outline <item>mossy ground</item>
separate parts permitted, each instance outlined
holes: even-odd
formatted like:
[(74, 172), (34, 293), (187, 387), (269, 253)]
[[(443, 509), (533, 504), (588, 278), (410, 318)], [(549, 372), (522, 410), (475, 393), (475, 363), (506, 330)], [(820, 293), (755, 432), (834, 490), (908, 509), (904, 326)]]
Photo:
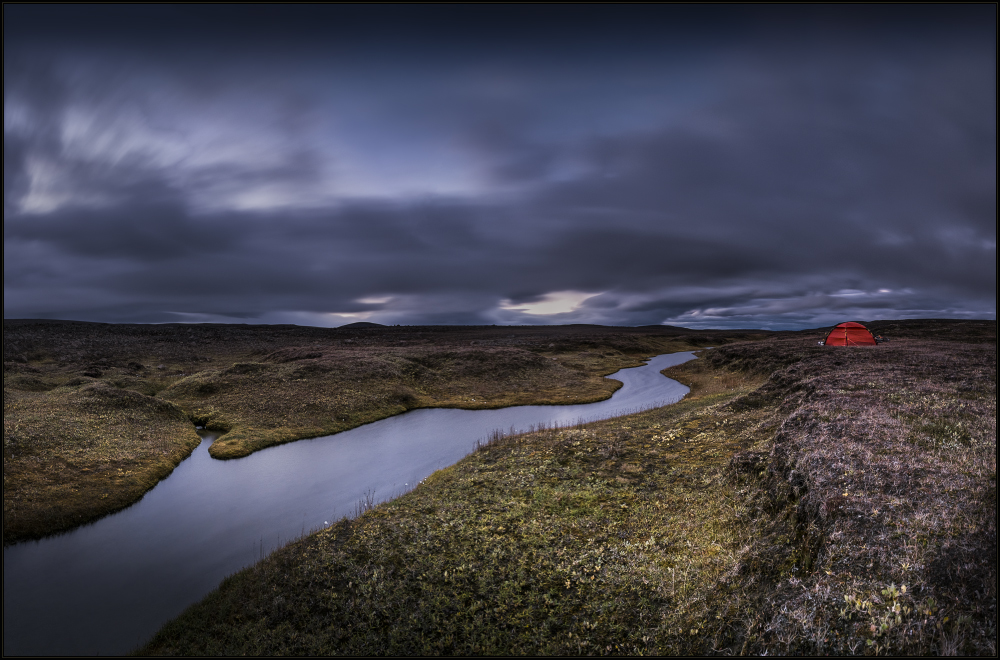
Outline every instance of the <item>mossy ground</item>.
[(201, 442), (185, 413), (172, 403), (94, 381), (57, 387), (44, 392), (4, 387), (4, 542), (40, 535), (39, 531), (50, 531), (71, 528), (128, 506), (172, 472), (175, 466)]
[(692, 332), (674, 328), (528, 327), (390, 327), (359, 329), (327, 329), (290, 326), (192, 325), (155, 326), (4, 320), (4, 544), (39, 537), (88, 522), (133, 503), (171, 471), (198, 444), (194, 423), (225, 433), (209, 450), (215, 458), (237, 458), (274, 444), (335, 433), (411, 409), (431, 406), (489, 408), (531, 403), (582, 403), (608, 398), (620, 384), (602, 377), (655, 354), (726, 342), (737, 333)]
[[(692, 599), (726, 566), (739, 545), (732, 522), (738, 512), (712, 492), (724, 484), (729, 456), (754, 434), (751, 428), (721, 430), (722, 420), (713, 414), (720, 404), (748, 390), (748, 378), (729, 377), (723, 392), (618, 420), (498, 439), (455, 466), (436, 473), (408, 495), (290, 545), (248, 571), (232, 577), (200, 606), (163, 631), (148, 650), (152, 653), (261, 654), (562, 654), (584, 652), (650, 652), (702, 625), (688, 615), (664, 619), (663, 614)], [(754, 425), (749, 415), (740, 423)]]
[(817, 347), (815, 333), (789, 333), (751, 344), (732, 344), (668, 372), (694, 388), (680, 404), (576, 428), (547, 430), (496, 440), (451, 468), (436, 473), (407, 495), (298, 540), (224, 582), (218, 590), (162, 630), (141, 652), (151, 654), (766, 654), (996, 654), (996, 323), (913, 324), (900, 329), (893, 343), (863, 350)]

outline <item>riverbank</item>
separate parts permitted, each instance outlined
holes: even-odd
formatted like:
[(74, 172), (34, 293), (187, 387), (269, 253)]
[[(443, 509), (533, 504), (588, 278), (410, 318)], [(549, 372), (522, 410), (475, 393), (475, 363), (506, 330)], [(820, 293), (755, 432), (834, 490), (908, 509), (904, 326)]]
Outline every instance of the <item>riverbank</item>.
[(575, 428), (501, 438), (393, 501), (300, 540), (225, 581), (221, 588), (166, 627), (142, 651), (149, 654), (698, 654), (713, 653), (782, 654), (993, 654), (996, 650), (996, 322), (911, 322), (870, 324), (893, 342), (859, 350), (821, 347), (809, 333), (782, 333), (761, 341), (727, 345), (667, 373), (693, 388), (688, 398), (672, 406)]
[(602, 377), (656, 354), (720, 344), (748, 336), (744, 333), (697, 332), (676, 328), (606, 328), (595, 326), (523, 327), (391, 327), (328, 329), (291, 326), (191, 325), (114, 325), (76, 322), (4, 321), (4, 544), (75, 528), (133, 504), (175, 468), (198, 443), (195, 423), (224, 434), (210, 449), (215, 458), (237, 458), (276, 444), (336, 433), (413, 409), (426, 407), (497, 408), (522, 404), (566, 404), (596, 402), (610, 397), (619, 384)]

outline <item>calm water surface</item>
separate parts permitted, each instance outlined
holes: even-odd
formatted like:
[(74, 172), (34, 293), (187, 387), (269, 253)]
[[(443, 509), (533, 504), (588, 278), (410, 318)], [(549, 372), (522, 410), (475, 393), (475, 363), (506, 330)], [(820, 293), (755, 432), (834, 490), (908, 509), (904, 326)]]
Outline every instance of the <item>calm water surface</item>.
[(210, 436), (164, 480), (130, 508), (65, 534), (4, 549), (4, 655), (124, 654), (147, 640), (157, 629), (218, 586), (221, 580), (288, 541), (354, 513), (360, 501), (373, 493), (376, 501), (384, 501), (409, 490), (434, 471), (459, 461), (495, 430), (525, 430), (538, 425), (563, 425), (608, 418), (680, 400), (689, 389), (658, 372), (695, 357), (689, 352), (657, 356), (641, 367), (622, 370), (610, 376), (624, 384), (609, 400), (590, 404), (561, 406), (521, 406), (494, 410), (420, 409), (334, 435), (270, 448), (238, 460), (218, 461), (209, 457)]

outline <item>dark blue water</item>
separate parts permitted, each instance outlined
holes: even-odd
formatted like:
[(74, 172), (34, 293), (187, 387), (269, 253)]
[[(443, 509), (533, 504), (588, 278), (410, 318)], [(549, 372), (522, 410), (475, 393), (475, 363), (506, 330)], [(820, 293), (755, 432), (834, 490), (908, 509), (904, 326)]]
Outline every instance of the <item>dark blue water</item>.
[(689, 390), (658, 371), (694, 358), (693, 353), (677, 353), (655, 357), (644, 366), (620, 371), (610, 376), (624, 384), (609, 400), (590, 404), (561, 406), (520, 406), (494, 410), (422, 409), (389, 418), (339, 434), (273, 447), (238, 460), (218, 461), (208, 456), (209, 437), (167, 478), (129, 508), (66, 534), (4, 549), (4, 655), (124, 654), (142, 644), (167, 622), (218, 586), (221, 580), (292, 539), (355, 513), (360, 501), (373, 494), (376, 501), (384, 501), (412, 489), (420, 480), (466, 456), (495, 430), (526, 430), (537, 425), (563, 425), (608, 418), (680, 400)]

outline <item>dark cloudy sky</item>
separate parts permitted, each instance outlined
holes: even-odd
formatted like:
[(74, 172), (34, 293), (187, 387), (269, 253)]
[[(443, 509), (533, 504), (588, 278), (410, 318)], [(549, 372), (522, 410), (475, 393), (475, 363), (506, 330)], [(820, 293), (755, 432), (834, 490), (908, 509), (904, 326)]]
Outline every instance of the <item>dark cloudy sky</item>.
[(931, 317), (996, 318), (996, 5), (824, 6), (631, 5), (528, 6), (166, 5), (7, 5), (4, 11), (4, 318), (56, 318), (116, 322), (241, 322), (335, 326), (363, 319), (388, 324), (668, 324), (695, 327), (808, 328), (845, 320)]

